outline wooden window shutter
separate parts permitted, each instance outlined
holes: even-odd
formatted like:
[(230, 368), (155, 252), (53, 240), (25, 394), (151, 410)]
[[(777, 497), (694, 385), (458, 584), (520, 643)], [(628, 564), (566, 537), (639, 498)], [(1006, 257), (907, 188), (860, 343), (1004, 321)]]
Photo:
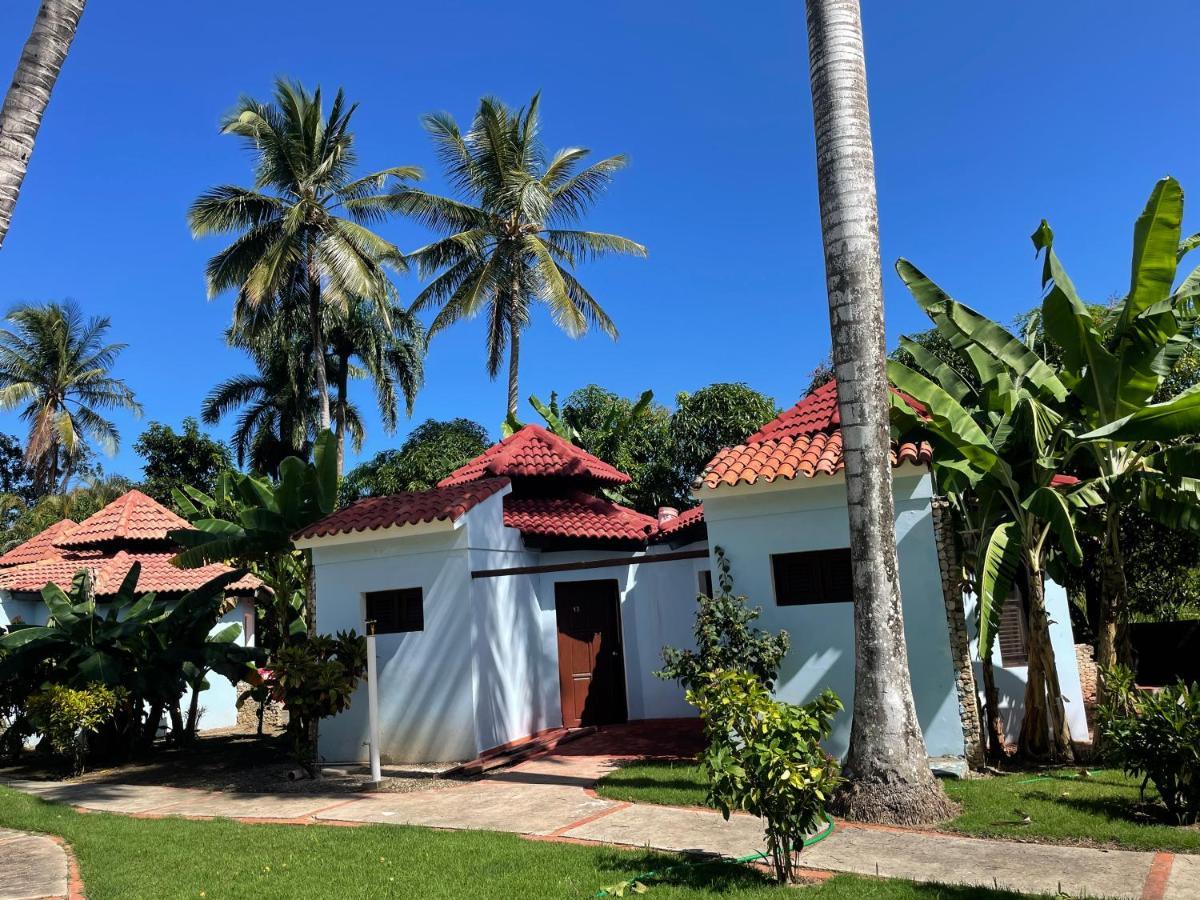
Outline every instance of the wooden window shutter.
[(854, 599), (850, 563), (850, 552), (847, 547), (828, 550), (778, 554), (771, 556), (776, 602), (780, 606), (850, 602)]
[(1002, 612), (997, 637), (1000, 653), (1002, 667), (1008, 668), (1028, 665), (1028, 644), (1024, 610), (1019, 594), (1015, 594), (1007, 599)]
[(416, 632), (424, 630), (423, 607), (423, 593), (421, 588), (400, 589), (370, 592), (365, 594), (366, 619), (375, 621), (377, 634)]

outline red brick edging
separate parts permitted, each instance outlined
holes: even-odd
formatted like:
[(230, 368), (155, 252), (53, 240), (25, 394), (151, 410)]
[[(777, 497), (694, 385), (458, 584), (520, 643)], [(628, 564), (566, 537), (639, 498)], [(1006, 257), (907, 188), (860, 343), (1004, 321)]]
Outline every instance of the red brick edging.
[(80, 873), (78, 862), (72, 848), (69, 843), (59, 836), (48, 834), (44, 835), (62, 848), (66, 856), (68, 869), (68, 885), (67, 900), (86, 900), (83, 882)]
[(1168, 884), (1174, 858), (1174, 854), (1167, 852), (1157, 852), (1153, 860), (1141, 896), (1141, 900), (1163, 900)]

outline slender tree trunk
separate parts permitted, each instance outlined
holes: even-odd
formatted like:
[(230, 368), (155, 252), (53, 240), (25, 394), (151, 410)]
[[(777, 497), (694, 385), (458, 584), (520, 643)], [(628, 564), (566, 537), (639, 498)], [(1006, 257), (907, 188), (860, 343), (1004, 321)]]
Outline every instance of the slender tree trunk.
[(329, 429), (331, 422), (330, 402), (326, 368), (324, 330), (322, 326), (322, 305), (320, 275), (316, 265), (313, 251), (310, 248), (308, 259), (308, 299), (310, 326), (310, 336), (313, 347), (313, 365), (319, 401), (319, 430)]
[(1060, 762), (1073, 762), (1074, 755), (1050, 637), (1044, 594), (1044, 574), (1033, 560), (1026, 563), (1026, 609), (1029, 659), (1023, 718), (1018, 743), (1020, 753), (1033, 759)]
[(339, 354), (339, 367), (336, 378), (337, 386), (338, 405), (336, 415), (337, 457), (337, 472), (339, 479), (343, 472), (344, 464), (345, 439), (348, 397), (348, 376), (349, 354)]
[(510, 323), (510, 353), (508, 377), (508, 414), (515, 416), (518, 408), (519, 378), (518, 380), (519, 360), (520, 328), (514, 323)]
[(60, 71), (75, 35), (86, 0), (42, 0), (30, 36), (24, 46), (13, 78), (0, 111), (0, 248), (5, 240), (41, 122)]
[(191, 685), (191, 695), (184, 733), (186, 742), (190, 743), (195, 740), (198, 725), (199, 713), (199, 700), (203, 675)]
[(988, 761), (994, 764), (1003, 760), (1006, 745), (1004, 724), (999, 712), (999, 697), (994, 677), (994, 666), (991, 658), (984, 658), (981, 664), (983, 679), (985, 702), (985, 748)]
[(891, 447), (877, 211), (860, 13), (858, 0), (807, 0), (807, 16), (819, 194), (835, 372), (843, 435), (854, 594), (855, 640), (855, 689), (850, 747), (843, 770), (849, 779), (834, 806), (850, 818), (906, 824), (930, 823), (950, 817), (955, 809), (933, 776), (913, 700), (905, 640), (896, 551), (890, 451)]
[[(1120, 521), (1119, 506), (1111, 503), (1106, 512), (1107, 522), (1105, 540), (1101, 548), (1100, 559), (1100, 601), (1095, 646), (1095, 658), (1097, 669), (1097, 706), (1103, 705), (1107, 697), (1106, 674), (1121, 661), (1118, 657), (1118, 631), (1120, 619), (1126, 603), (1127, 587), (1122, 550), (1119, 537)], [(1093, 750), (1099, 753), (1102, 749), (1101, 733), (1098, 728), (1093, 735)]]
[(181, 710), (177, 699), (170, 707), (169, 712), (171, 723), (171, 735), (172, 743), (179, 745), (183, 743), (184, 726), (184, 722)]

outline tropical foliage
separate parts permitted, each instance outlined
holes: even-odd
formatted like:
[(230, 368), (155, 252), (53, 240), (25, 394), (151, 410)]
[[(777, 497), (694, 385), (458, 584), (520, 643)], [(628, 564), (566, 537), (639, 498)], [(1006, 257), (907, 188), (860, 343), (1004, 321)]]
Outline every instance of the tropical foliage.
[(196, 419), (188, 417), (183, 420), (181, 431), (177, 433), (171, 426), (152, 421), (135, 443), (133, 448), (143, 460), (143, 478), (139, 489), (159, 502), (168, 505), (173, 502), (172, 492), (187, 485), (208, 493), (212, 491), (220, 474), (232, 468), (233, 462), (229, 448), (223, 443), (202, 432)]
[(44, 627), (17, 623), (0, 640), (0, 691), (22, 703), (49, 684), (87, 691), (97, 684), (124, 691), (121, 702), (103, 731), (103, 749), (119, 757), (153, 740), (163, 714), (170, 712), (179, 738), (184, 737), (179, 706), (184, 689), (191, 687), (194, 692), (205, 689), (204, 674), (213, 670), (235, 683), (253, 672), (258, 653), (235, 642), (241, 627), (234, 623), (213, 634), (226, 598), (226, 588), (242, 575), (236, 571), (219, 576), (195, 591), (170, 597), (135, 592), (141, 564), (134, 564), (111, 601), (98, 606), (89, 574), (83, 570), (76, 575), (68, 592), (51, 583), (41, 593), (50, 615)]
[(413, 310), (439, 309), (429, 328), (431, 337), (456, 322), (487, 310), (486, 363), (488, 374), (495, 378), (508, 354), (508, 413), (516, 414), (519, 392), (520, 337), (530, 323), (535, 302), (545, 302), (556, 324), (571, 336), (579, 336), (593, 325), (615, 339), (616, 325), (573, 273), (580, 262), (612, 254), (645, 256), (645, 247), (619, 235), (581, 230), (576, 227), (627, 159), (617, 155), (585, 165), (589, 150), (567, 147), (548, 158), (540, 137), (539, 97), (535, 95), (528, 106), (514, 111), (495, 98), (483, 98), (466, 133), (447, 113), (429, 114), (423, 119), (457, 197), (444, 197), (408, 186), (390, 193), (388, 208), (408, 215), (443, 236), (409, 254), (423, 275), (433, 278), (413, 301)]
[(68, 302), (21, 306), (9, 313), (5, 320), (8, 327), (0, 329), (0, 410), (20, 410), (20, 418), (29, 425), (25, 454), (38, 494), (64, 490), (82, 457), (88, 441), (95, 441), (104, 452), (114, 454), (119, 444), (119, 431), (104, 414), (117, 409), (140, 415), (141, 407), (126, 384), (110, 374), (125, 344), (104, 343), (111, 321), (106, 317), (85, 318), (77, 305)]
[(329, 307), (346, 314), (357, 297), (374, 304), (378, 315), (387, 321), (393, 291), (387, 271), (404, 269), (404, 255), (391, 243), (367, 228), (383, 218), (382, 193), (390, 183), (420, 177), (415, 167), (392, 167), (354, 178), (356, 156), (350, 122), (355, 109), (339, 90), (326, 117), (320, 87), (311, 93), (298, 84), (277, 80), (273, 104), (244, 97), (222, 124), (222, 133), (239, 137), (256, 156), (254, 188), (226, 185), (211, 189), (194, 202), (187, 216), (193, 235), (235, 234), (235, 241), (211, 259), (206, 271), (210, 297), (231, 289), (237, 292), (238, 306), (253, 309), (289, 303), (297, 295), (304, 298), (310, 364), (317, 401), (317, 427), (328, 428), (332, 419), (326, 355)]
[(341, 501), (343, 505), (365, 496), (383, 496), (400, 492), (428, 490), (460, 466), (482, 453), (492, 442), (483, 426), (468, 419), (459, 418), (447, 421), (428, 419), (412, 430), (399, 449), (382, 451), (348, 473), (341, 486)]
[(681, 392), (676, 396), (676, 409), (671, 418), (669, 434), (678, 484), (683, 487), (686, 495), (695, 479), (718, 450), (738, 444), (777, 415), (778, 409), (774, 400), (741, 383), (715, 383), (693, 393)]
[(1143, 798), (1145, 783), (1153, 783), (1171, 817), (1180, 825), (1193, 825), (1200, 820), (1200, 684), (1179, 682), (1155, 691), (1144, 691), (1138, 688), (1129, 669), (1119, 666), (1106, 673), (1107, 695), (1098, 709), (1098, 725), (1103, 734), (1105, 754), (1128, 774), (1143, 779)]
[(85, 766), (89, 738), (112, 719), (121, 705), (127, 701), (123, 687), (112, 688), (98, 682), (83, 688), (72, 688), (59, 684), (53, 684), (29, 696), (26, 705), (30, 727), (43, 736), (53, 750), (69, 761), (72, 774), (82, 773)]

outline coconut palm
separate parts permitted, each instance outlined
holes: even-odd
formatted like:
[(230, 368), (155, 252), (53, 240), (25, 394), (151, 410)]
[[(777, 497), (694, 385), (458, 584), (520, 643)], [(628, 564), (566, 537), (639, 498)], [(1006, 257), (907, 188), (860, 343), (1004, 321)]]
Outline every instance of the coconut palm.
[(330, 354), (335, 364), (333, 380), (336, 386), (335, 431), (337, 435), (337, 469), (340, 474), (343, 468), (346, 426), (345, 413), (351, 410), (348, 394), (349, 378), (364, 377), (371, 381), (386, 433), (393, 433), (397, 425), (399, 398), (403, 396), (406, 412), (411, 415), (416, 395), (423, 379), (424, 331), (418, 319), (399, 305), (393, 304), (383, 311), (372, 301), (362, 298), (352, 298), (345, 309), (335, 311), (328, 329)]
[[(405, 268), (401, 251), (365, 226), (381, 220), (380, 192), (391, 183), (420, 177), (414, 167), (393, 167), (352, 179), (356, 156), (349, 124), (356, 107), (347, 104), (340, 89), (326, 118), (320, 88), (310, 93), (298, 84), (281, 79), (276, 82), (274, 102), (267, 105), (246, 96), (222, 124), (222, 132), (242, 138), (256, 154), (254, 188), (220, 185), (195, 200), (187, 215), (193, 235), (237, 234), (235, 241), (211, 259), (206, 271), (209, 296), (236, 289), (239, 302), (253, 307), (273, 300), (301, 284), (306, 296), (308, 347), (324, 349), (327, 342), (324, 328), (326, 305), (344, 306), (350, 297), (368, 297), (379, 304), (380, 314), (386, 316), (390, 287), (387, 271)], [(325, 353), (315, 351), (310, 358), (318, 404), (318, 427), (329, 427), (331, 416)]]
[[(277, 330), (260, 332), (253, 341), (233, 327), (227, 334), (230, 343), (244, 348), (255, 364), (256, 372), (234, 376), (215, 386), (202, 403), (201, 418), (207, 424), (214, 425), (231, 413), (238, 412), (231, 442), (239, 464), (261, 473), (275, 475), (280, 462), (289, 456), (307, 458), (319, 430), (319, 402), (309, 368), (295, 366), (295, 360), (311, 356), (307, 341), (290, 340), (282, 327)], [(332, 409), (340, 421), (344, 421), (355, 448), (360, 447), (364, 431), (358, 410), (351, 404), (342, 415), (339, 402)]]
[(41, 122), (60, 71), (74, 37), (85, 6), (85, 0), (42, 0), (30, 36), (26, 42), (0, 112), (0, 247), (4, 242)]
[(906, 649), (896, 551), (890, 446), (889, 407), (877, 209), (860, 12), (858, 0), (807, 0), (807, 18), (821, 220), (825, 252), (833, 361), (843, 431), (854, 600), (855, 640), (855, 682), (851, 739), (844, 770), (849, 780), (836, 802), (842, 813), (854, 818), (912, 824), (946, 819), (954, 808), (930, 772), (926, 748), (914, 705)]
[(103, 342), (111, 321), (106, 317), (85, 318), (76, 303), (53, 303), (19, 306), (5, 318), (9, 328), (0, 329), (0, 409), (19, 410), (21, 418), (29, 424), (25, 456), (39, 493), (63, 490), (89, 440), (111, 455), (119, 446), (119, 430), (102, 414), (111, 410), (124, 410), (140, 416), (141, 408), (129, 386), (109, 374), (125, 345)]
[(556, 323), (571, 336), (579, 336), (593, 324), (614, 339), (618, 333), (613, 321), (573, 274), (577, 262), (610, 254), (645, 255), (645, 247), (618, 235), (574, 229), (626, 160), (621, 154), (582, 166), (590, 151), (580, 148), (561, 149), (548, 162), (539, 135), (539, 98), (536, 94), (528, 106), (515, 111), (493, 98), (483, 98), (469, 130), (464, 134), (451, 116), (441, 112), (423, 118), (458, 200), (407, 187), (393, 193), (388, 207), (407, 214), (445, 236), (409, 254), (431, 283), (416, 297), (412, 309), (439, 308), (429, 330), (431, 336), (463, 318), (488, 310), (486, 371), (495, 379), (508, 352), (508, 413), (516, 414), (519, 393), (518, 377), (521, 332), (529, 325), (533, 305), (538, 299), (547, 304)]

